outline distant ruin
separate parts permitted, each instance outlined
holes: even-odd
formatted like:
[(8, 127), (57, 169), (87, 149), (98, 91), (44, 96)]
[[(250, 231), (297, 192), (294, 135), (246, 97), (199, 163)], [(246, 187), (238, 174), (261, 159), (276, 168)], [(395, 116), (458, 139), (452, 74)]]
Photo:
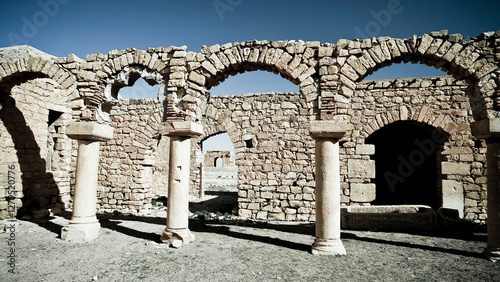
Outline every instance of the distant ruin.
[[(189, 197), (197, 197), (200, 187), (200, 165), (215, 166), (219, 157), (224, 168), (235, 165), (239, 218), (263, 220), (316, 221), (316, 238), (312, 253), (345, 254), (340, 238), (340, 206), (425, 205), (436, 211), (441, 208), (456, 210), (462, 218), (478, 223), (488, 223), (488, 246), (485, 252), (491, 258), (500, 258), (500, 195), (499, 182), (500, 118), (500, 32), (486, 32), (465, 42), (460, 35), (441, 31), (405, 39), (383, 38), (340, 40), (335, 44), (312, 41), (255, 41), (202, 47), (201, 53), (190, 52), (184, 47), (114, 50), (106, 54), (90, 54), (83, 60), (72, 54), (67, 57), (54, 57), (29, 46), (0, 48), (0, 220), (13, 217), (8, 207), (15, 206), (17, 217), (25, 215), (42, 217), (59, 210), (73, 210), (73, 218), (62, 234), (63, 240), (87, 241), (97, 237), (99, 226), (95, 213), (118, 212), (137, 215), (150, 209), (153, 195), (168, 195), (167, 225), (161, 239), (176, 247), (189, 243), (194, 237), (187, 227)], [(210, 96), (209, 89), (232, 75), (253, 70), (271, 71), (300, 86), (300, 93), (270, 93), (233, 96)], [(421, 63), (441, 69), (451, 76), (365, 81), (365, 77), (377, 70), (400, 62)], [(119, 95), (120, 88), (132, 85), (140, 78), (160, 88), (157, 99), (122, 99)], [(201, 141), (221, 133), (227, 133), (233, 142), (235, 155), (213, 151), (202, 158)], [(15, 179), (14, 187), (9, 183), (10, 175)]]

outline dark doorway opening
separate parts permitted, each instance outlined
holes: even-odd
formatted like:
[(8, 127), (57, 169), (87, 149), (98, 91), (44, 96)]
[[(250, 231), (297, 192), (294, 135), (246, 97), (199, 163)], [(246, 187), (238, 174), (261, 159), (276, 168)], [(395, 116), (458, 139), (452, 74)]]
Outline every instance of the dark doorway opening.
[(442, 145), (450, 137), (443, 130), (422, 123), (411, 121), (397, 121), (382, 128), (373, 133), (366, 139), (366, 143), (375, 145), (375, 154), (373, 158), (376, 163), (376, 198), (371, 204), (376, 205), (413, 205), (417, 204), (430, 206), (435, 209), (439, 208), (441, 204), (438, 186), (438, 158)]

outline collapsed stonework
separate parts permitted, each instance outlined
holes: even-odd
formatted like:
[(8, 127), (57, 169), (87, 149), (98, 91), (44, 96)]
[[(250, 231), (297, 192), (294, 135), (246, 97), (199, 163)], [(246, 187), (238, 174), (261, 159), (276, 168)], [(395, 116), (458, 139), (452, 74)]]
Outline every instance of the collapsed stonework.
[[(184, 47), (114, 50), (107, 54), (89, 54), (84, 61), (73, 54), (59, 59), (28, 46), (19, 46), (0, 49), (1, 157), (0, 218), (10, 218), (9, 207), (15, 205), (18, 213), (42, 216), (50, 210), (73, 209), (73, 218), (63, 238), (78, 240), (93, 238), (98, 227), (94, 206), (84, 199), (93, 198), (99, 211), (136, 213), (149, 208), (153, 194), (168, 194), (169, 204), (166, 228), (161, 240), (178, 247), (195, 239), (187, 225), (187, 205), (189, 194), (195, 195), (201, 158), (199, 143), (210, 136), (227, 131), (233, 142), (238, 173), (238, 213), (241, 218), (316, 221), (316, 240), (312, 250), (317, 253), (344, 253), (340, 238), (340, 206), (368, 206), (388, 195), (381, 203), (415, 204), (407, 200), (422, 194), (418, 187), (404, 188), (419, 168), (433, 166), (425, 172), (435, 180), (435, 186), (424, 183), (422, 188), (433, 200), (426, 203), (434, 208), (447, 207), (459, 210), (463, 216), (476, 222), (489, 222), (488, 253), (491, 258), (500, 256), (500, 230), (498, 181), (498, 136), (500, 32), (487, 32), (465, 42), (460, 35), (440, 31), (406, 39), (384, 37), (359, 40), (339, 40), (336, 44), (296, 41), (253, 41), (203, 47), (200, 53), (190, 52)], [(230, 75), (253, 70), (271, 71), (300, 86), (300, 94), (292, 93), (211, 97), (209, 90)], [(366, 76), (380, 68), (401, 62), (422, 63), (442, 69), (453, 77), (448, 77), (363, 81)], [(152, 85), (159, 84), (158, 98), (138, 101), (121, 99), (119, 88), (132, 85), (141, 77)], [(403, 143), (414, 146), (412, 150), (392, 156), (390, 141), (397, 138), (399, 132), (421, 132)], [(397, 161), (395, 168), (383, 160), (387, 154)], [(401, 194), (406, 200), (399, 202), (389, 195), (409, 190)], [(15, 174), (15, 187), (8, 184), (10, 170)], [(92, 230), (81, 226), (92, 223)], [(87, 164), (96, 162), (97, 170)]]

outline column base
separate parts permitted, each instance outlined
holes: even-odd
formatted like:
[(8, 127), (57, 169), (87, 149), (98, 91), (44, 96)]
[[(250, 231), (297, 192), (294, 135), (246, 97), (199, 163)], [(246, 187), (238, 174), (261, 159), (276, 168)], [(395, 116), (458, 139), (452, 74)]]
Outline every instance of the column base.
[(165, 228), (165, 229), (162, 234), (160, 240), (164, 243), (168, 243), (170, 247), (178, 248), (183, 246), (195, 240), (195, 237), (193, 233), (187, 228), (177, 229)]
[(100, 227), (100, 222), (86, 223), (72, 223), (71, 220), (68, 225), (62, 228), (61, 233), (61, 239), (72, 242), (81, 243), (87, 242), (98, 238)]
[(346, 251), (341, 240), (342, 239), (325, 239), (317, 237), (316, 237), (313, 245), (312, 246), (312, 254), (315, 255), (346, 255)]
[(498, 247), (486, 247), (483, 252), (484, 255), (491, 261), (495, 262), (500, 261), (500, 248)]

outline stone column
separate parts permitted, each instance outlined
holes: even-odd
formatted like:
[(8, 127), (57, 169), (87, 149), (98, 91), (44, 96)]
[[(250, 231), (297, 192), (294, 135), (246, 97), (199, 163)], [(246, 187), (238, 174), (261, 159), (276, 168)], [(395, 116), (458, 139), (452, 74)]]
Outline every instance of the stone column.
[(72, 217), (68, 225), (62, 228), (61, 235), (61, 239), (69, 241), (83, 243), (97, 238), (99, 233), (100, 225), (96, 216), (97, 190), (98, 165), (99, 157), (99, 142), (113, 139), (113, 128), (107, 125), (90, 122), (77, 122), (69, 125), (66, 129), (66, 134), (73, 139), (78, 139), (78, 152), (76, 168), (76, 173)]
[(340, 230), (341, 226), (340, 217), (340, 174), (339, 147), (338, 140), (344, 136), (346, 129), (346, 123), (341, 121), (325, 120), (323, 121), (312, 121), (310, 127), (310, 135), (315, 141), (316, 188), (316, 237), (312, 249), (312, 253), (316, 255), (345, 255), (346, 252), (340, 238)]
[(486, 139), (487, 149), (487, 227), (488, 233), (487, 246), (484, 251), (484, 253), (490, 260), (495, 261), (500, 260), (500, 118), (495, 118), (493, 119), (486, 119), (475, 122), (471, 124), (472, 133), (477, 138)]
[(187, 244), (195, 240), (194, 234), (192, 234), (188, 227), (189, 199), (190, 154), (191, 148), (191, 138), (199, 136), (203, 134), (203, 128), (200, 124), (188, 121), (171, 122), (161, 126), (161, 133), (170, 137), (169, 179), (167, 207), (167, 218), (166, 227), (161, 236), (161, 241), (177, 248)]

